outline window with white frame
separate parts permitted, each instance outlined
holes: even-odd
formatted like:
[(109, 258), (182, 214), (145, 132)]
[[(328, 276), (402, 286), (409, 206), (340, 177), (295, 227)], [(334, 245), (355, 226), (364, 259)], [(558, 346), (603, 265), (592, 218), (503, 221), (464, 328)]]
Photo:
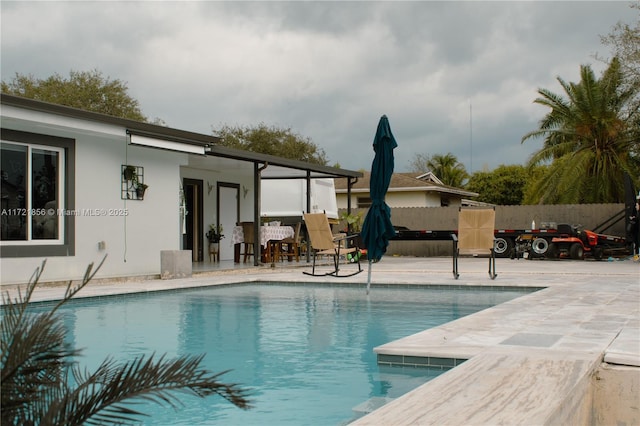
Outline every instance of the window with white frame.
[(68, 228), (76, 222), (66, 214), (70, 209), (69, 202), (66, 198), (69, 191), (69, 170), (67, 162), (69, 146), (74, 147), (74, 141), (69, 139), (2, 129), (2, 139), (0, 143), (1, 188), (0, 225), (0, 245), (2, 245), (2, 256), (13, 257), (47, 255), (68, 255), (73, 253), (72, 233), (68, 232)]

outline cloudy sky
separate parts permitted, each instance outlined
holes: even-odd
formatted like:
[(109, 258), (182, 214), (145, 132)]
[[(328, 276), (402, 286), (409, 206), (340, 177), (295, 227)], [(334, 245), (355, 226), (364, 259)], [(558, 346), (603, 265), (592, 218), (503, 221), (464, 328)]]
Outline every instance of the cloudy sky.
[(18, 73), (44, 78), (57, 73), (67, 77), (70, 71), (100, 70), (104, 76), (127, 82), (130, 95), (138, 100), (145, 116), (162, 119), (171, 127), (208, 134), (225, 124), (238, 125), (266, 124), (289, 128), (323, 148), (331, 163), (350, 169), (369, 169), (373, 156), (371, 145), (379, 117), (386, 113), (399, 146), (396, 150), (396, 171), (407, 171), (416, 154), (428, 155), (452, 153), (470, 170), (492, 169), (501, 164), (524, 164), (531, 153), (540, 148), (542, 140), (519, 143), (523, 135), (534, 129), (547, 110), (532, 103), (540, 87), (563, 93), (555, 77), (577, 82), (580, 64), (591, 64), (598, 74), (605, 68), (593, 55), (610, 56), (610, 51), (599, 40), (619, 21), (630, 23), (638, 17), (627, 1), (501, 2), (422, 1), (404, 2), (221, 2), (89, 1), (15, 2), (1, 1), (1, 76), (7, 82)]

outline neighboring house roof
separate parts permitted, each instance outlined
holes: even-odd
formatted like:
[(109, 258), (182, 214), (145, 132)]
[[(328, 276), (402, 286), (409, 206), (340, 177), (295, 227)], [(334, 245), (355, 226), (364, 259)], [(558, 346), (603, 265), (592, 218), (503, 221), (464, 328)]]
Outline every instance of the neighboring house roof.
[[(108, 115), (21, 97), (2, 93), (0, 97), (2, 105), (52, 114), (67, 117), (123, 127), (131, 134), (173, 142), (195, 147), (203, 148), (206, 155), (270, 165), (262, 173), (262, 177), (285, 178), (305, 178), (308, 172), (309, 177), (349, 177), (354, 178), (362, 176), (360, 172), (320, 165), (269, 155), (220, 146), (220, 138), (212, 135), (207, 135)], [(3, 114), (3, 122), (9, 123), (11, 119)]]
[[(414, 192), (418, 191), (427, 192), (437, 192), (445, 194), (451, 194), (463, 197), (475, 197), (480, 194), (473, 192), (458, 188), (449, 186), (443, 184), (433, 174), (431, 177), (436, 179), (425, 180), (424, 178), (420, 179), (415, 177), (416, 173), (393, 173), (388, 192)], [(352, 186), (351, 193), (370, 193), (370, 172), (362, 172), (363, 176)], [(335, 183), (336, 193), (347, 193), (347, 179), (343, 178), (335, 178)], [(429, 174), (419, 175), (424, 176)]]

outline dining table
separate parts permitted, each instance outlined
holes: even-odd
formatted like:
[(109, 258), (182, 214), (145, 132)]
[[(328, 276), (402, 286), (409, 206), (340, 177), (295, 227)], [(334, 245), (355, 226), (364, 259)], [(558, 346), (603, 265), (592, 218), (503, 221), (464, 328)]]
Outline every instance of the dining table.
[[(273, 244), (286, 238), (291, 238), (295, 236), (295, 229), (291, 226), (283, 226), (268, 225), (264, 226), (260, 226), (259, 238), (260, 244), (262, 247), (262, 260), (265, 262), (269, 262), (273, 263), (273, 257), (271, 256)], [(242, 226), (235, 226), (232, 231), (231, 239), (234, 246), (234, 262), (239, 264), (240, 258), (240, 247), (244, 240), (244, 234)]]

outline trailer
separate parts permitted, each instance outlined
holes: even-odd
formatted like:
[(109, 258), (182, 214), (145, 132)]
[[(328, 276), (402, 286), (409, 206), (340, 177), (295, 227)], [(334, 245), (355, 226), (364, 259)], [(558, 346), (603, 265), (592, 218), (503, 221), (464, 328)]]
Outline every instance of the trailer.
[[(581, 259), (590, 256), (597, 260), (601, 260), (606, 256), (623, 256), (638, 253), (640, 244), (640, 228), (637, 224), (636, 202), (640, 200), (640, 191), (637, 196), (630, 176), (625, 174), (624, 178), (625, 186), (625, 208), (602, 223), (595, 226), (593, 230), (582, 230), (580, 226), (550, 222), (542, 222), (537, 229), (533, 223), (531, 229), (496, 229), (494, 233), (495, 237), (494, 249), (496, 257), (502, 257), (536, 259), (560, 259), (564, 258)], [(396, 229), (396, 236), (390, 240), (425, 241), (453, 241), (453, 236), (457, 234), (457, 230), (412, 230), (398, 225)], [(624, 219), (626, 233), (625, 237), (612, 236), (603, 233), (613, 225)], [(636, 219), (636, 224), (632, 225), (632, 218)]]
[[(624, 238), (580, 230), (575, 226), (563, 224), (557, 225), (552, 222), (541, 224), (541, 228), (533, 229), (496, 229), (494, 233), (495, 237), (495, 257), (536, 259), (551, 258), (556, 259), (563, 258), (582, 259), (588, 254), (599, 260), (606, 255), (626, 255), (632, 250)], [(453, 241), (453, 235), (457, 235), (457, 230), (411, 230), (405, 227), (396, 226), (396, 236), (390, 239), (394, 241)]]
[[(537, 236), (534, 239), (534, 245), (538, 251), (546, 251), (546, 239), (559, 235), (556, 229), (495, 229), (495, 253), (497, 257), (516, 257), (515, 251), (516, 243), (521, 235)], [(400, 226), (396, 226), (396, 235), (390, 240), (401, 241), (453, 241), (453, 235), (457, 236), (458, 230), (411, 230), (405, 227)]]

